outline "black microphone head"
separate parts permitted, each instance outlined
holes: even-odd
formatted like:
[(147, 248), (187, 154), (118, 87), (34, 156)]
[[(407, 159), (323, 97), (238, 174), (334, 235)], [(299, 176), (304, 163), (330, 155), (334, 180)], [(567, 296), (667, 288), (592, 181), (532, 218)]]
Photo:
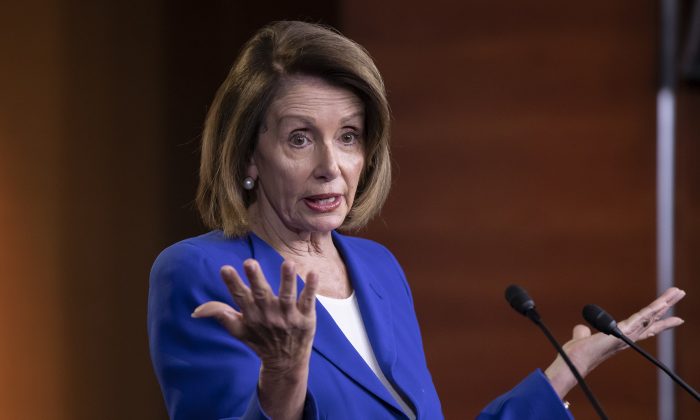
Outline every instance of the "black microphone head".
[(598, 306), (593, 304), (589, 304), (583, 307), (582, 313), (585, 320), (593, 327), (599, 331), (609, 335), (612, 335), (618, 337), (618, 331), (617, 324), (613, 317), (604, 310)]
[(515, 310), (523, 315), (527, 316), (527, 313), (535, 308), (534, 302), (523, 288), (517, 285), (511, 285), (506, 288), (505, 293), (505, 297), (508, 302)]

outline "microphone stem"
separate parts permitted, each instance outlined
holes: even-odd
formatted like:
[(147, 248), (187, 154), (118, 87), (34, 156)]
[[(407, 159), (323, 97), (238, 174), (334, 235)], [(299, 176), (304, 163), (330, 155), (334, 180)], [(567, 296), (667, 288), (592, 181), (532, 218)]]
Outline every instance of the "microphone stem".
[(528, 312), (527, 315), (536, 325), (538, 325), (548, 339), (566, 363), (573, 374), (584, 393), (601, 419), (608, 420), (608, 418), (599, 403), (574, 365), (568, 356), (541, 320), (538, 314), (534, 310)]
[(619, 335), (615, 335), (619, 338), (632, 348), (634, 349), (648, 360), (664, 371), (667, 375), (697, 400), (700, 401), (700, 394), (678, 376), (662, 363), (647, 353), (644, 349), (639, 346), (625, 335), (620, 332)]

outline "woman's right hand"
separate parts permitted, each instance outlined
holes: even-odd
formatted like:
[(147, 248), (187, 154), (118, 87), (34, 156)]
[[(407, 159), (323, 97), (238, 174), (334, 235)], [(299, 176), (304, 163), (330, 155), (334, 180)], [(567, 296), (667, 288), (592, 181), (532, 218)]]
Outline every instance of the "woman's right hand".
[(191, 315), (196, 318), (214, 317), (232, 335), (250, 347), (261, 358), (261, 368), (258, 386), (260, 404), (267, 415), (275, 419), (301, 419), (306, 393), (310, 355), (316, 326), (315, 295), (318, 285), (318, 279), (315, 273), (309, 273), (305, 281), (305, 286), (297, 300), (296, 273), (293, 263), (286, 261), (282, 264), (279, 294), (275, 296), (257, 261), (249, 259), (242, 264), (251, 288), (245, 285), (236, 270), (230, 266), (222, 266), (221, 275), (240, 311), (224, 303), (212, 301), (201, 304)]

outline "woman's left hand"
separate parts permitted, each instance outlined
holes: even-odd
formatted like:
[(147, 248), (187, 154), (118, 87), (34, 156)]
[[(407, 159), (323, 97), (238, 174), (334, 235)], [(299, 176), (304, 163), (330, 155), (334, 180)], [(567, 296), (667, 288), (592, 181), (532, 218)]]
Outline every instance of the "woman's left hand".
[[(656, 335), (663, 331), (681, 325), (684, 321), (680, 318), (674, 316), (663, 318), (667, 311), (685, 296), (685, 291), (673, 287), (668, 289), (659, 297), (650, 304), (623, 321), (619, 322), (618, 326), (623, 333), (633, 341), (640, 341)], [(580, 373), (584, 377), (604, 361), (627, 346), (622, 340), (601, 333), (591, 334), (591, 330), (583, 325), (576, 325), (573, 330), (573, 338), (564, 344), (563, 348)], [(547, 368), (545, 372), (556, 392), (562, 399), (576, 384), (576, 380), (561, 356), (557, 356), (554, 362)]]

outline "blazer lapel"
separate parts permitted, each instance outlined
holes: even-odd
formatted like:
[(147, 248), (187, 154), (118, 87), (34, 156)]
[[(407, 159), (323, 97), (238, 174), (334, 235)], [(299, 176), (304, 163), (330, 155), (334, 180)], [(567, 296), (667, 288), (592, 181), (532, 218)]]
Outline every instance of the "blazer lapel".
[(384, 373), (388, 375), (396, 360), (396, 350), (393, 329), (393, 321), (390, 298), (385, 291), (366, 261), (362, 261), (362, 257), (356, 253), (342, 236), (334, 233), (334, 241), (344, 259), (349, 276), (352, 280), (352, 284), (355, 291), (365, 327), (375, 355)]
[[(390, 377), (390, 370), (396, 356), (390, 312), (387, 304), (376, 290), (378, 285), (371, 286), (368, 281), (370, 272), (363, 269), (356, 256), (352, 256), (352, 250), (346, 250), (334, 231), (334, 237), (346, 264), (357, 298), (364, 324), (375, 355), (385, 375)], [(348, 340), (321, 303), (316, 301), (317, 326), (313, 344), (313, 349), (364, 388), (401, 412), (401, 408)], [(283, 259), (281, 255), (263, 240), (251, 233), (252, 255), (265, 269), (265, 275), (275, 293), (279, 287), (280, 269)], [(297, 289), (300, 294), (304, 286), (303, 279), (297, 277)]]
[(398, 382), (393, 372), (397, 357), (397, 350), (394, 332), (395, 324), (392, 308), (392, 298), (382, 285), (381, 279), (376, 276), (373, 266), (365, 261), (359, 251), (353, 250), (352, 245), (344, 236), (333, 232), (335, 243), (343, 257), (355, 290), (363, 319), (373, 350), (383, 372), (392, 383), (395, 389), (402, 394), (405, 400), (413, 406), (414, 412), (418, 415), (418, 408), (421, 404), (422, 394), (415, 389), (418, 384)]

